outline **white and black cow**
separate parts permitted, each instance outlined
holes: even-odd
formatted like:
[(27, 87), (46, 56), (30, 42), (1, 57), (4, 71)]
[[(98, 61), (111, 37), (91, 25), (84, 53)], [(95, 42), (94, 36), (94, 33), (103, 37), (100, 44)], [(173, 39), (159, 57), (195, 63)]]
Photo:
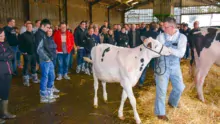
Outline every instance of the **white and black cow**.
[(208, 72), (213, 64), (215, 63), (216, 65), (220, 66), (220, 29), (214, 28), (201, 28), (201, 31), (195, 32), (192, 37), (192, 46), (194, 50), (195, 62), (196, 63), (195, 80), (197, 90), (199, 99), (204, 102), (205, 102), (205, 100), (203, 94), (203, 86), (206, 75), (207, 77)]
[(169, 55), (171, 54), (171, 50), (164, 46), (158, 41), (151, 38), (145, 39), (143, 44), (135, 48), (127, 48), (119, 47), (107, 44), (103, 44), (96, 46), (92, 49), (91, 54), (92, 60), (85, 58), (83, 59), (94, 64), (92, 68), (93, 70), (94, 86), (95, 93), (94, 100), (94, 107), (97, 108), (98, 106), (98, 99), (97, 95), (98, 85), (98, 80), (102, 80), (103, 90), (103, 96), (105, 101), (107, 101), (106, 84), (106, 82), (120, 82), (120, 84), (123, 88), (123, 90), (120, 107), (118, 113), (118, 115), (120, 119), (124, 119), (123, 112), (124, 103), (128, 97), (132, 106), (134, 113), (134, 117), (136, 121), (137, 124), (141, 123), (136, 107), (136, 100), (133, 93), (132, 87), (135, 86), (139, 79), (144, 69), (149, 62), (152, 58), (158, 57), (161, 55)]

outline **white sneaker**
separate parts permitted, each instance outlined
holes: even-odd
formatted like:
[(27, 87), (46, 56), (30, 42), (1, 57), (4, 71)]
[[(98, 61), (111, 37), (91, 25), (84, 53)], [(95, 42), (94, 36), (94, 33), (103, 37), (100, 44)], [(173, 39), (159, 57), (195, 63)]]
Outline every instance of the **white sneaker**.
[(56, 101), (56, 99), (49, 99), (46, 97), (41, 97), (40, 99), (40, 103), (52, 103)]
[(89, 70), (88, 67), (85, 71), (85, 74), (90, 75), (91, 75)]
[(66, 73), (64, 76), (64, 79), (69, 80), (70, 80), (70, 78)]
[(76, 71), (77, 74), (81, 73), (80, 72), (80, 68), (81, 67), (77, 66)]
[(53, 92), (58, 93), (61, 91), (59, 90), (55, 87), (53, 87)]
[(62, 80), (62, 75), (59, 74), (57, 78), (55, 79), (59, 81)]

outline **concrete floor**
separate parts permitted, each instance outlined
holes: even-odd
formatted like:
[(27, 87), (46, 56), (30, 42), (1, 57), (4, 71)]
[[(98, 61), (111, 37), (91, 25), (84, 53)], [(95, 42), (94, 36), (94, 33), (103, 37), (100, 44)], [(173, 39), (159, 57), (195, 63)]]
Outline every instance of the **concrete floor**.
[[(102, 94), (102, 88), (100, 83), (98, 95), (99, 99), (99, 108), (95, 109), (93, 107), (93, 98), (94, 94), (93, 85), (93, 80), (92, 76), (88, 76), (83, 74), (77, 74), (73, 71), (70, 75), (71, 79), (70, 81), (66, 80), (58, 81), (55, 82), (56, 87), (61, 90), (60, 97), (55, 103), (49, 104), (40, 104), (39, 89), (39, 84), (33, 84), (32, 82), (30, 87), (24, 87), (22, 83), (22, 77), (21, 73), (16, 77), (13, 78), (11, 90), (10, 95), (10, 110), (12, 113), (17, 115), (17, 118), (13, 120), (7, 120), (7, 124), (121, 124), (134, 123), (133, 117), (128, 113), (124, 116), (130, 116), (126, 120), (122, 121), (117, 118), (118, 109), (120, 104), (121, 92), (121, 86), (118, 84), (107, 84), (108, 100), (109, 101), (106, 105), (103, 101)], [(127, 101), (125, 107), (125, 111), (128, 111), (132, 110), (128, 100)]]

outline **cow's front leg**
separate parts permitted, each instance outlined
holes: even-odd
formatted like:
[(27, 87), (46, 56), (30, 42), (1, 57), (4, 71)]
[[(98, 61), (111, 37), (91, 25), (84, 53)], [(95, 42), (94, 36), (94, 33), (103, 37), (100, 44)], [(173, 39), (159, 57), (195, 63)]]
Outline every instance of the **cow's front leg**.
[(135, 119), (137, 124), (140, 124), (141, 122), (139, 115), (137, 111), (136, 104), (136, 100), (133, 93), (132, 86), (130, 85), (131, 84), (133, 84), (131, 83), (127, 82), (124, 84), (129, 84), (124, 86), (124, 89), (126, 92), (130, 101), (130, 103), (133, 109), (134, 113), (134, 117)]
[(124, 118), (123, 113), (124, 104), (127, 98), (127, 94), (125, 90), (123, 89), (122, 93), (121, 102), (118, 113), (118, 117), (122, 120), (126, 119)]
[(94, 83), (94, 108), (98, 108), (98, 99), (97, 95), (98, 89), (98, 80), (95, 74), (96, 73), (93, 73)]
[(107, 95), (106, 86), (106, 82), (102, 81), (103, 90), (103, 94), (104, 102), (107, 103)]

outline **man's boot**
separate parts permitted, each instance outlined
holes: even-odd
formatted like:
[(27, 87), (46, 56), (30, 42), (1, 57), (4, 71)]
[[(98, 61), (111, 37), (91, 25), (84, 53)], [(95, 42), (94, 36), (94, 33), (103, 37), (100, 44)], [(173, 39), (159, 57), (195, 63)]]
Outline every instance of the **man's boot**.
[(12, 119), (16, 118), (16, 115), (10, 114), (8, 111), (8, 100), (2, 100), (2, 107), (3, 111), (2, 116), (3, 119)]

